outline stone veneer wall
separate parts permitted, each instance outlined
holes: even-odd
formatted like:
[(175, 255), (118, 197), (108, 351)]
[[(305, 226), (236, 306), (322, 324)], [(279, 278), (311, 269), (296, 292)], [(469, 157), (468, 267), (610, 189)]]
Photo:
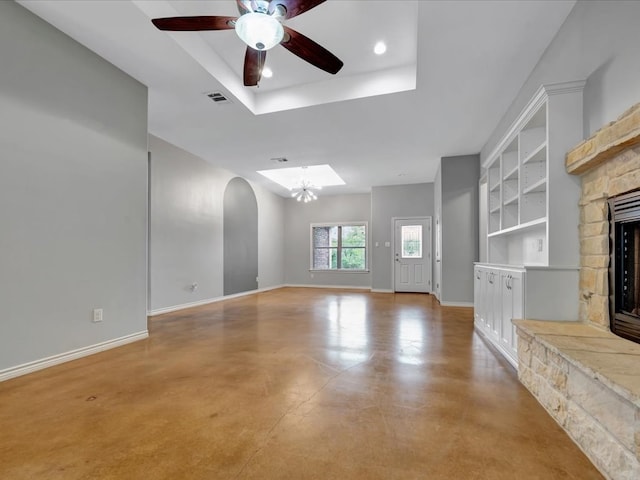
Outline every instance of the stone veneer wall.
[(580, 204), (580, 299), (579, 322), (544, 322), (529, 320), (515, 321), (518, 337), (518, 374), (521, 381), (552, 416), (568, 433), (607, 478), (617, 480), (640, 480), (640, 345), (613, 335), (609, 330), (609, 294), (608, 289), (609, 239), (608, 198), (640, 188), (640, 103), (628, 110), (614, 122), (604, 127), (567, 154), (566, 167), (568, 173), (581, 175), (582, 189)]
[(538, 401), (583, 451), (606, 478), (613, 480), (640, 480), (640, 375), (629, 375), (619, 384), (619, 371), (637, 371), (637, 366), (640, 362), (640, 346), (593, 326), (571, 322), (548, 322), (529, 320), (516, 321), (518, 337), (518, 375), (521, 382), (535, 396)]
[(580, 282), (580, 320), (604, 328), (609, 328), (608, 281), (609, 247), (609, 228), (607, 200), (611, 197), (640, 188), (640, 103), (625, 112), (618, 120), (604, 127), (567, 154), (566, 162), (567, 172), (574, 174), (582, 174), (582, 194), (580, 204), (580, 251), (581, 259)]

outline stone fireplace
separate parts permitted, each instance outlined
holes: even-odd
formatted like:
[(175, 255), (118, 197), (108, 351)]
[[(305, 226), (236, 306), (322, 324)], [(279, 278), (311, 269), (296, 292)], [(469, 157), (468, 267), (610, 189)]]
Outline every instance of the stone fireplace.
[(579, 229), (580, 246), (579, 317), (575, 322), (546, 322), (526, 319), (514, 321), (518, 335), (518, 374), (521, 381), (581, 448), (606, 478), (618, 480), (640, 480), (640, 344), (624, 339), (611, 333), (609, 277), (610, 247), (609, 200), (620, 195), (640, 189), (640, 103), (570, 151), (566, 157), (566, 169), (569, 174), (580, 175), (582, 188)]
[(608, 199), (640, 188), (640, 103), (627, 111), (616, 121), (606, 126), (567, 154), (566, 165), (568, 173), (582, 176), (582, 188), (580, 228), (581, 256), (580, 287), (580, 320), (600, 327), (609, 328), (609, 286), (608, 282), (609, 242)]

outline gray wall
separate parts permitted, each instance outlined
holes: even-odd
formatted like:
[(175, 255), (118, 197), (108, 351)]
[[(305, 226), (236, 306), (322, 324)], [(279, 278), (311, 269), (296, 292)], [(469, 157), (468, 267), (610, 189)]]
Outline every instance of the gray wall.
[[(149, 135), (149, 146), (151, 153), (150, 277), (151, 293), (149, 307), (152, 311), (215, 299), (223, 296), (223, 202), (225, 189), (229, 181), (236, 177), (231, 172), (215, 167), (201, 159), (156, 137)], [(258, 264), (259, 288), (267, 288), (284, 284), (283, 260), (284, 199), (256, 185), (252, 185), (258, 205)], [(196, 290), (189, 288), (195, 283), (199, 284)]]
[(434, 182), (434, 217), (433, 221), (434, 241), (434, 261), (433, 276), (434, 294), (441, 301), (442, 267), (442, 235), (441, 231), (442, 225), (442, 180), (441, 163), (438, 168)]
[(442, 237), (440, 301), (444, 304), (472, 304), (474, 295), (473, 262), (478, 261), (479, 254), (478, 248), (479, 208), (478, 184), (480, 171), (478, 154), (465, 156), (447, 157), (441, 159), (440, 173), (441, 177), (441, 233)]
[[(367, 194), (324, 196), (320, 194), (318, 200), (308, 203), (298, 202), (294, 199), (285, 199), (285, 283), (291, 285), (312, 285), (370, 287), (371, 283), (371, 273), (341, 272), (310, 272), (310, 223), (334, 223), (358, 221), (364, 221), (369, 222), (369, 231), (371, 231), (371, 195)], [(369, 238), (369, 253), (371, 243)]]
[[(393, 232), (392, 217), (434, 216), (434, 192), (432, 183), (406, 185), (373, 187), (371, 195), (371, 212), (372, 220), (370, 242), (371, 246), (371, 253), (372, 281), (371, 288), (375, 290), (393, 290), (393, 264), (392, 257), (393, 253), (391, 247), (385, 247), (386, 241), (393, 245)], [(376, 241), (379, 246), (375, 247)]]
[(223, 217), (224, 255), (224, 295), (229, 295), (258, 289), (258, 211), (256, 198), (252, 188), (248, 182), (242, 178), (236, 176), (227, 185), (224, 195)]
[[(0, 3), (0, 197), (0, 370), (141, 332), (146, 332), (146, 206), (147, 172), (147, 91), (145, 87), (85, 48), (13, 2)], [(104, 322), (95, 324), (91, 321), (93, 308), (104, 308)]]
[(500, 138), (541, 84), (584, 79), (588, 82), (584, 92), (584, 122), (585, 136), (589, 135), (617, 117), (632, 105), (640, 101), (640, 27), (640, 1), (610, 1), (580, 0), (576, 5), (522, 88), (498, 126), (482, 149), (482, 161), (486, 158)]

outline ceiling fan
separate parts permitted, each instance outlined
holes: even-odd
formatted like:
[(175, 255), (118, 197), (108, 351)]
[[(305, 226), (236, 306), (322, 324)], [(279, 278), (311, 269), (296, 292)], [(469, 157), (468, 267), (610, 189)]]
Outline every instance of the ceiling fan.
[(326, 49), (302, 34), (284, 25), (283, 21), (302, 14), (327, 0), (236, 0), (240, 17), (220, 16), (196, 16), (157, 18), (151, 21), (158, 29), (166, 31), (193, 31), (234, 29), (238, 35), (247, 45), (244, 62), (243, 80), (245, 86), (257, 86), (261, 78), (267, 50), (279, 44), (305, 61), (331, 74), (335, 74), (343, 67), (343, 62)]

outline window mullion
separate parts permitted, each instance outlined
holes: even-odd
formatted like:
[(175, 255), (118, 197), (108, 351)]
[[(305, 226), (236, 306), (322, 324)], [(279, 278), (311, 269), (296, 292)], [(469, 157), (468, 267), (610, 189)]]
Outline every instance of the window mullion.
[(342, 226), (338, 226), (338, 237), (337, 258), (337, 268), (340, 269), (342, 268), (342, 261), (341, 263), (342, 255)]

